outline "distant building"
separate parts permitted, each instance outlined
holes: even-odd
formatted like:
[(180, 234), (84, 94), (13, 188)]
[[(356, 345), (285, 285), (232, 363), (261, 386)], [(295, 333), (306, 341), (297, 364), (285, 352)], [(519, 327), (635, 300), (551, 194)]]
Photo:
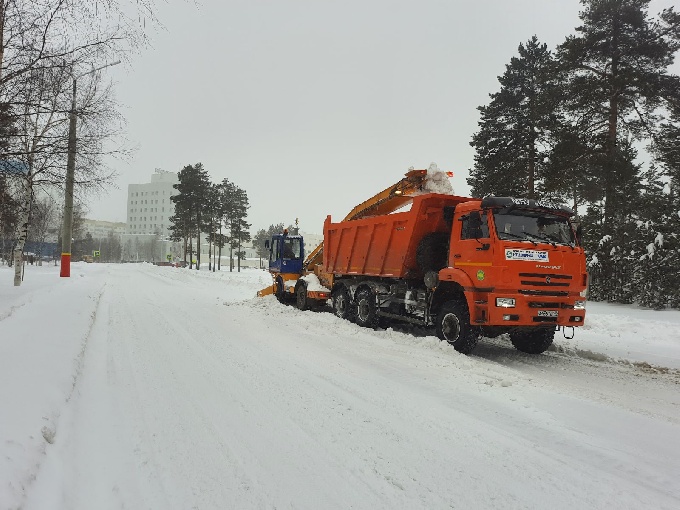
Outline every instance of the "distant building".
[(89, 233), (93, 239), (107, 239), (110, 233), (120, 240), (126, 231), (126, 224), (121, 222), (114, 222), (86, 219), (82, 219), (82, 229), (83, 235), (87, 235)]
[(299, 233), (303, 236), (305, 248), (305, 253), (308, 254), (315, 249), (318, 245), (322, 243), (324, 239), (322, 234), (316, 234), (300, 231)]
[(174, 213), (174, 204), (169, 198), (179, 193), (173, 186), (178, 183), (177, 173), (158, 169), (151, 176), (151, 183), (133, 184), (128, 185), (127, 212), (127, 228), (125, 233), (134, 235), (147, 234), (157, 234), (164, 239), (169, 236), (170, 218)]

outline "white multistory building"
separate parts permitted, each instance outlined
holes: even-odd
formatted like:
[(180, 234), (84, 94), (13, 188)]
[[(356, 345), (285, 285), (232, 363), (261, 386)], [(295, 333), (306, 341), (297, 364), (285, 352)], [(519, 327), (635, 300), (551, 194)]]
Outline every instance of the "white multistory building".
[(174, 213), (174, 203), (169, 199), (179, 192), (172, 186), (178, 183), (177, 173), (158, 169), (151, 176), (151, 183), (133, 184), (128, 185), (127, 214), (127, 227), (126, 234), (138, 235), (143, 234), (153, 234), (160, 235), (162, 239), (169, 236), (170, 218)]
[(126, 224), (121, 222), (115, 222), (87, 219), (82, 219), (82, 230), (85, 235), (90, 234), (93, 239), (107, 239), (111, 235), (115, 236), (119, 241), (126, 231)]

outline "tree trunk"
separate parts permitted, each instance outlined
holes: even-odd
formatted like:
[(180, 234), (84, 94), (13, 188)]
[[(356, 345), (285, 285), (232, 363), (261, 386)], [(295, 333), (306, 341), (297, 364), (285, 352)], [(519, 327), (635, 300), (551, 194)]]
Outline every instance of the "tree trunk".
[(28, 175), (21, 179), (22, 190), (16, 229), (15, 234), (17, 241), (14, 251), (14, 286), (21, 286), (22, 278), (21, 272), (24, 246), (27, 239), (30, 215), (31, 195), (31, 176), (29, 171)]
[(2, 78), (2, 73), (4, 58), (4, 41), (5, 43), (4, 36), (5, 14), (5, 0), (0, 0), (0, 81)]
[(201, 216), (199, 211), (197, 214), (197, 257), (196, 270), (200, 270), (201, 256), (201, 239), (200, 235), (201, 229), (200, 231), (201, 223)]
[(212, 263), (213, 265), (212, 256), (212, 239), (210, 235), (208, 237), (208, 248), (209, 246), (208, 255), (208, 272), (212, 271)]
[(240, 272), (240, 263), (241, 247), (240, 232), (239, 234), (238, 244), (237, 255), (237, 267), (238, 267), (237, 271)]
[[(536, 154), (535, 137), (536, 136), (531, 136), (531, 142), (529, 148), (528, 163), (527, 167), (528, 175), (528, 198), (535, 199), (535, 170)], [(533, 135), (533, 125), (531, 129)]]
[(614, 193), (615, 182), (614, 171), (617, 141), (619, 96), (618, 77), (619, 53), (618, 47), (619, 29), (618, 18), (615, 18), (612, 30), (612, 43), (613, 53), (611, 59), (611, 82), (609, 102), (608, 128), (605, 151), (604, 177), (605, 183), (605, 199), (604, 218), (606, 224), (611, 220), (616, 208)]
[(212, 257), (213, 227), (213, 221), (211, 216), (210, 225), (210, 231), (208, 235), (208, 249), (209, 247), (208, 254), (208, 272), (212, 271), (212, 267), (213, 263)]
[(219, 252), (218, 261), (218, 270), (221, 270), (221, 254), (223, 245), (222, 230), (222, 222), (220, 222), (220, 226), (219, 239), (220, 240), (218, 254)]

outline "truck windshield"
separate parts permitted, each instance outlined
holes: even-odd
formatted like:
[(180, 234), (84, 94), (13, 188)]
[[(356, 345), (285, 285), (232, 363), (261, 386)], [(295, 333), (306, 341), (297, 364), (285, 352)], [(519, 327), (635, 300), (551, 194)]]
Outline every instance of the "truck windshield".
[(575, 241), (571, 225), (566, 217), (539, 213), (533, 211), (513, 210), (493, 213), (498, 238), (502, 240), (519, 240), (531, 242), (543, 242), (555, 245), (557, 244), (575, 246)]

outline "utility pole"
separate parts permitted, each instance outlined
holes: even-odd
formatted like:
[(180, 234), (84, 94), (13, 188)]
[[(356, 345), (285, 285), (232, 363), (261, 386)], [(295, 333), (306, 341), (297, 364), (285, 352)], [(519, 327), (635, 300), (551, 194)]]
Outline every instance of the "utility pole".
[(77, 121), (76, 112), (76, 94), (77, 80), (82, 77), (111, 66), (117, 65), (121, 61), (116, 61), (73, 77), (72, 92), (72, 101), (69, 119), (68, 149), (65, 188), (64, 213), (62, 233), (62, 245), (60, 277), (70, 277), (71, 252), (73, 229), (73, 202), (76, 149), (76, 125)]

